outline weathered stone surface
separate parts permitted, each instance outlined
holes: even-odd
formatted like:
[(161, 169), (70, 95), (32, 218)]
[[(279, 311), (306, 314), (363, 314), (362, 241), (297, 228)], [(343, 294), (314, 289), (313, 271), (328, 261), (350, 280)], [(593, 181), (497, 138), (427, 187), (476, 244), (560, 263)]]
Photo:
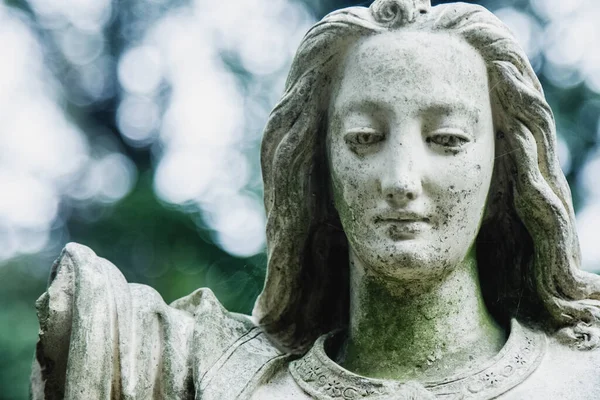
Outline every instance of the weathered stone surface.
[(283, 97), (271, 115), (265, 131), (261, 156), (267, 213), (268, 271), (264, 290), (257, 301), (252, 318), (227, 312), (206, 288), (168, 305), (148, 286), (127, 284), (117, 268), (82, 245), (69, 244), (53, 267), (48, 291), (38, 300), (40, 335), (32, 377), (33, 398), (104, 399), (305, 399), (600, 399), (599, 303), (600, 278), (579, 270), (579, 253), (571, 195), (557, 160), (555, 124), (539, 83), (525, 55), (505, 26), (483, 7), (460, 3), (431, 7), (427, 0), (376, 0), (370, 8), (354, 7), (330, 13), (307, 33), (294, 60)]
[(255, 326), (247, 316), (227, 312), (216, 299), (209, 289), (200, 289), (168, 306), (151, 287), (135, 284), (128, 284), (115, 266), (96, 255), (87, 247), (72, 243), (67, 245), (52, 269), (50, 286), (37, 302), (40, 324), (40, 335), (32, 379), (33, 399), (215, 399), (230, 398), (228, 393), (242, 393), (245, 388), (255, 388), (255, 378), (279, 364), (288, 357), (275, 348), (260, 329)]

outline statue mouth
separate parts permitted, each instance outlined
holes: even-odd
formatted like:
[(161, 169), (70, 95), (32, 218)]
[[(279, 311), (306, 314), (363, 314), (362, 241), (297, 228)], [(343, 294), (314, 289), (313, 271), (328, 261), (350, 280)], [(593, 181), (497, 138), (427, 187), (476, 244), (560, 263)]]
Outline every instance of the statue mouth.
[(392, 211), (377, 215), (373, 219), (373, 221), (376, 225), (381, 224), (388, 224), (390, 223), (402, 225), (407, 225), (421, 223), (425, 223), (429, 225), (430, 221), (429, 217), (423, 215), (418, 213), (405, 211)]
[(377, 215), (373, 220), (375, 226), (381, 229), (384, 229), (385, 235), (394, 240), (402, 240), (413, 239), (421, 233), (427, 230), (430, 226), (430, 220), (429, 218), (418, 213), (402, 211), (394, 211)]

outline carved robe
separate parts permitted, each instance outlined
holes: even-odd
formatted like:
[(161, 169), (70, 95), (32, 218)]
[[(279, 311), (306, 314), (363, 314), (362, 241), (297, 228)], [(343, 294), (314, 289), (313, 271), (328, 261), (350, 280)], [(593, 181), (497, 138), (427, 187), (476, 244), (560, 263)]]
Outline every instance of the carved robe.
[(287, 358), (273, 346), (247, 316), (227, 312), (216, 299), (209, 289), (200, 289), (168, 306), (155, 290), (145, 285), (127, 283), (118, 269), (108, 261), (97, 256), (87, 247), (75, 244), (68, 244), (52, 268), (49, 287), (37, 302), (40, 332), (32, 376), (32, 399), (227, 399), (239, 396), (246, 397), (257, 385), (260, 377), (281, 364)]
[(40, 335), (34, 362), (31, 387), (33, 399), (194, 399), (205, 400), (254, 399), (441, 399), (448, 400), (471, 399), (558, 399), (583, 400), (600, 399), (600, 351), (579, 351), (570, 349), (539, 333), (528, 329), (513, 321), (509, 338), (502, 351), (485, 365), (466, 367), (464, 372), (439, 382), (410, 383), (365, 378), (343, 369), (329, 358), (326, 348), (335, 344), (338, 334), (323, 335), (304, 357), (288, 355), (277, 349), (248, 316), (227, 312), (208, 289), (200, 289), (168, 306), (155, 290), (145, 285), (128, 284), (117, 268), (106, 260), (98, 257), (87, 247), (69, 243), (53, 266), (49, 286), (37, 303), (40, 326)]

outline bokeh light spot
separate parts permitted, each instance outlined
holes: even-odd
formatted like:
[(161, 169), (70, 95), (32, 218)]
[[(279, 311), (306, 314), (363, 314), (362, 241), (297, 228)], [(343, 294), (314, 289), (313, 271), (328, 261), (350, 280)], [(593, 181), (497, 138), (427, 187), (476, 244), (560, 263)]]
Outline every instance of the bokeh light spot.
[(119, 82), (125, 90), (133, 93), (148, 94), (156, 90), (162, 79), (162, 68), (160, 55), (156, 49), (150, 46), (138, 46), (130, 49), (126, 51), (119, 61), (118, 68), (118, 74)]
[(117, 123), (120, 131), (123, 136), (130, 141), (132, 145), (138, 147), (148, 145), (155, 139), (160, 119), (160, 111), (157, 104), (152, 100), (148, 98), (140, 96), (126, 96), (120, 103), (117, 113)]

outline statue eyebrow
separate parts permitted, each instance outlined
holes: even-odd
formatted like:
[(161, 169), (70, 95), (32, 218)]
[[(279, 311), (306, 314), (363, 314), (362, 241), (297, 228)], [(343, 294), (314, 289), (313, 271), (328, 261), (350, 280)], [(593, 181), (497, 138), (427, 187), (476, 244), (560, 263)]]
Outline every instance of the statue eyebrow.
[(392, 112), (392, 108), (385, 102), (373, 99), (365, 98), (360, 99), (354, 99), (348, 102), (343, 104), (339, 109), (335, 110), (335, 114), (342, 115), (348, 112), (374, 112), (387, 114)]
[(468, 119), (475, 121), (479, 119), (480, 112), (480, 108), (476, 105), (459, 101), (436, 101), (434, 102), (430, 102), (424, 107), (423, 107), (426, 111), (426, 113), (433, 114), (444, 114), (448, 115), (457, 113), (462, 113), (466, 115)]
[[(465, 114), (469, 120), (478, 121), (481, 109), (477, 105), (452, 99), (447, 101), (443, 100), (432, 100), (419, 101), (415, 99), (414, 101), (420, 104), (423, 114), (430, 114), (447, 115), (459, 113)], [(373, 99), (364, 98), (352, 100), (342, 105), (336, 112), (337, 116), (350, 112), (375, 112), (387, 114), (393, 114), (393, 109), (388, 103)]]

